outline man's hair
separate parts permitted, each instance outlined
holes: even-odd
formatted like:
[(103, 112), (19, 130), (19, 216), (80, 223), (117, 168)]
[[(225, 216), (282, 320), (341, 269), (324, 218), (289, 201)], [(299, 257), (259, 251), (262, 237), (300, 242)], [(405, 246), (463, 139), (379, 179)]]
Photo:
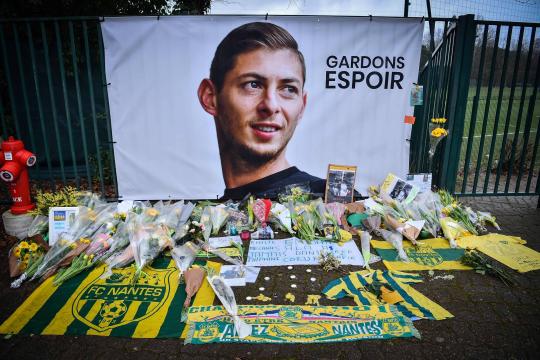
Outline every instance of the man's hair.
[(237, 57), (244, 53), (263, 48), (271, 50), (275, 50), (288, 49), (293, 51), (297, 54), (302, 67), (302, 71), (303, 83), (305, 83), (305, 76), (306, 72), (303, 54), (299, 51), (297, 42), (288, 31), (281, 27), (271, 23), (263, 22), (251, 22), (243, 25), (232, 30), (220, 43), (217, 48), (211, 64), (210, 73), (210, 79), (216, 87), (219, 93), (222, 89), (227, 72), (234, 68)]

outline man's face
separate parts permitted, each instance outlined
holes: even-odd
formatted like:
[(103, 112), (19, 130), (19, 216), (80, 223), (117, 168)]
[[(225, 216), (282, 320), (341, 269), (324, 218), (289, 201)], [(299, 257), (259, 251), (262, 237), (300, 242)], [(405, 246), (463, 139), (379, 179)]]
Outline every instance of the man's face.
[(245, 160), (255, 164), (262, 164), (275, 158), (282, 153), (291, 138), (302, 115), (306, 102), (306, 96), (303, 91), (303, 79), (301, 63), (296, 53), (290, 50), (276, 50), (260, 49), (239, 55), (236, 60), (234, 68), (227, 73), (225, 77), (223, 87), (216, 98), (216, 113), (215, 117), (217, 132), (221, 142), (225, 145), (225, 151), (232, 151)]

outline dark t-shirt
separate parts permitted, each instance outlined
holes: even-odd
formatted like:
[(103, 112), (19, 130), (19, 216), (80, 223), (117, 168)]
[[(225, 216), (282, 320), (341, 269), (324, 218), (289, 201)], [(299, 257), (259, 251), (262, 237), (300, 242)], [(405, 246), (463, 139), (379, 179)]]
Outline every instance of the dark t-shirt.
[(326, 180), (316, 177), (304, 172), (293, 166), (289, 168), (247, 184), (236, 188), (225, 189), (222, 199), (228, 199), (239, 200), (244, 198), (247, 194), (251, 194), (258, 198), (269, 198), (273, 199), (278, 197), (279, 193), (284, 192), (286, 186), (296, 184), (309, 184), (311, 193), (317, 194), (323, 196), (325, 190)]

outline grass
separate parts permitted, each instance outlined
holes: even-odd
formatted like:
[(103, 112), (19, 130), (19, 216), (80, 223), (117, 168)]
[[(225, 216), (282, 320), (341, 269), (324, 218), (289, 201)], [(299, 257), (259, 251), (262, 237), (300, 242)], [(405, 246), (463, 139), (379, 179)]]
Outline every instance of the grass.
[[(501, 172), (503, 190), (507, 172), (503, 170), (508, 166), (513, 141), (518, 141), (515, 149), (513, 174), (518, 173), (522, 151), (530, 99), (533, 88), (527, 86), (520, 119), (518, 119), (523, 89), (522, 87), (516, 87), (512, 101), (510, 103), (510, 87), (503, 88), (499, 114), (497, 122), (497, 107), (499, 99), (499, 87), (493, 87), (488, 105), (488, 87), (482, 87), (480, 91), (474, 129), (470, 127), (473, 117), (473, 106), (475, 98), (476, 86), (471, 86), (469, 90), (462, 143), (461, 147), (459, 168), (463, 169), (465, 165), (468, 142), (471, 136), (470, 147), (469, 171), (467, 183), (473, 182), (477, 165), (480, 164), (480, 172), (485, 176), (488, 172), (488, 166), (495, 172), (501, 158), (506, 160)], [(539, 130), (540, 110), (540, 96), (537, 95), (533, 110), (523, 169), (523, 177), (527, 183), (536, 135)], [(533, 169), (533, 174), (537, 174), (540, 166), (540, 154), (537, 154)], [(457, 189), (460, 190), (463, 177), (462, 169), (458, 175)], [(508, 135), (505, 141), (504, 150), (502, 145), (506, 125), (508, 128)], [(496, 173), (490, 174), (489, 185), (495, 183)], [(482, 187), (484, 183), (479, 181), (478, 186)], [(482, 149), (480, 147), (482, 138), (484, 139)], [(490, 158), (490, 151), (493, 146), (493, 153)], [(530, 187), (534, 193), (534, 184)], [(482, 128), (485, 122), (485, 129)]]

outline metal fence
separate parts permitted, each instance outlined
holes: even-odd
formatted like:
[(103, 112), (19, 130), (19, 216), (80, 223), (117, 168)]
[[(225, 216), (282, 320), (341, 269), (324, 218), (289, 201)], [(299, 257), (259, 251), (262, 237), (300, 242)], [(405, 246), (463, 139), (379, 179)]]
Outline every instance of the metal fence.
[[(540, 159), (538, 159), (540, 102), (537, 98), (540, 44), (538, 31), (539, 23), (518, 23), (474, 20), (473, 15), (460, 17), (453, 27), (446, 32), (443, 40), (420, 73), (419, 83), (424, 85), (425, 105), (415, 109), (417, 121), (413, 128), (411, 139), (411, 172), (434, 172), (435, 183), (461, 196), (482, 195), (530, 195), (539, 194), (540, 186), (538, 179), (540, 168)], [(448, 117), (449, 135), (433, 159), (433, 164), (428, 164), (429, 134), (429, 120), (434, 117)]]
[(117, 196), (117, 191), (104, 62), (103, 46), (98, 18), (45, 18), (33, 19), (0, 20), (0, 123), (3, 139), (11, 135), (24, 141), (27, 148), (37, 155), (38, 161), (35, 167), (30, 169), (31, 178), (41, 182), (41, 186), (54, 188), (59, 185), (69, 185), (96, 190), (113, 197)]

